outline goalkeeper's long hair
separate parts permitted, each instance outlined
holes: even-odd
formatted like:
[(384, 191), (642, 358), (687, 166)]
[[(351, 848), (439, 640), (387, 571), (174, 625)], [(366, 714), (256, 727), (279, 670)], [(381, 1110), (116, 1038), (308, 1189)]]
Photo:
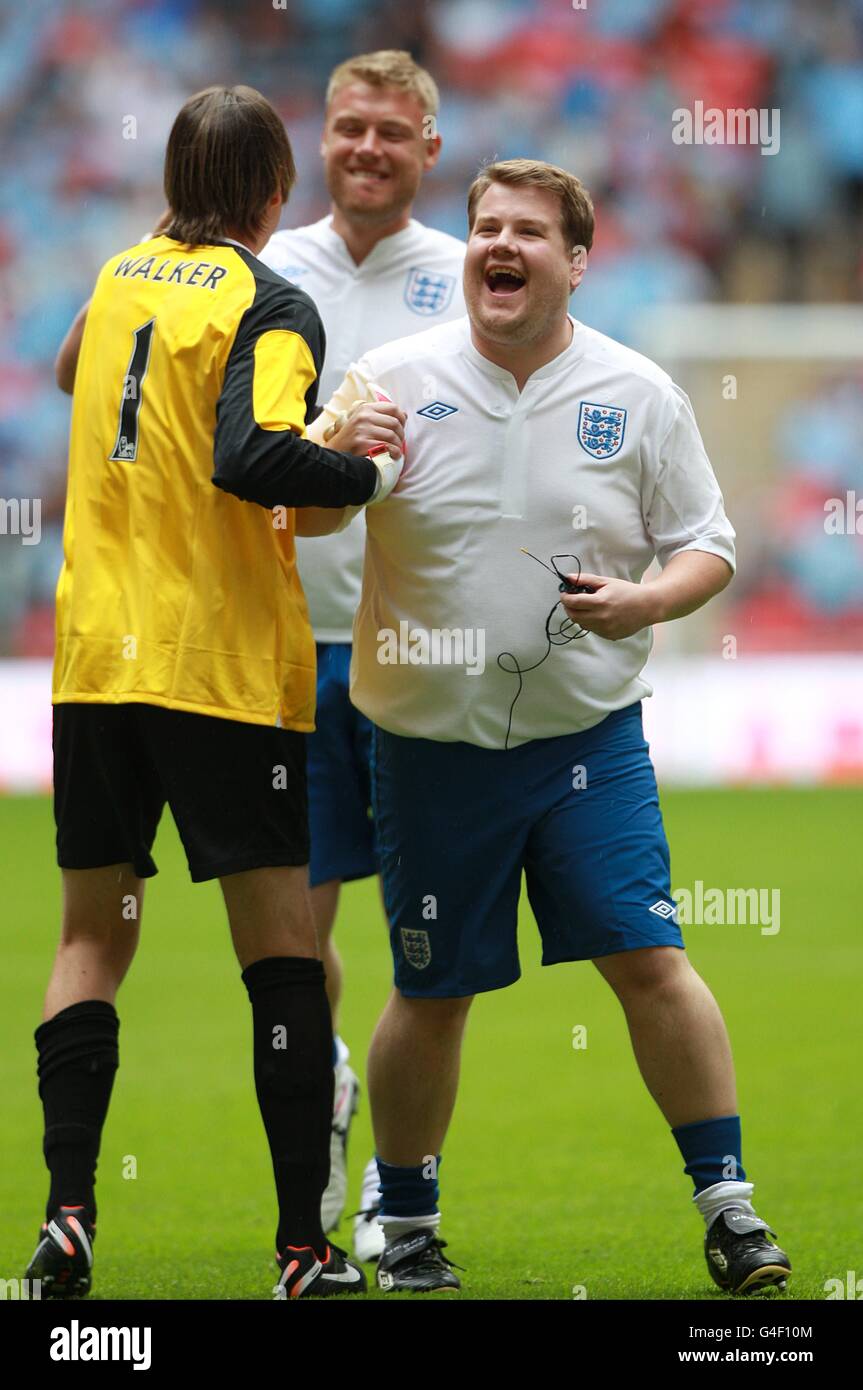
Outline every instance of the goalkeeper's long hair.
[(253, 235), (260, 230), (268, 201), (278, 189), (286, 202), (297, 176), (292, 149), (283, 123), (275, 109), (262, 94), (249, 86), (210, 86), (189, 99), (177, 115), (168, 140), (164, 172), (165, 194), (173, 215), (166, 234), (188, 245), (206, 244), (225, 236)]

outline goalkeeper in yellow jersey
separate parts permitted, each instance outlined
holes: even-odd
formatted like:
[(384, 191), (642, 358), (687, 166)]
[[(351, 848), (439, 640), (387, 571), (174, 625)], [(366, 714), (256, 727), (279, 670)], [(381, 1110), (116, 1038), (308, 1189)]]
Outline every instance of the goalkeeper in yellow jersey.
[(390, 403), (361, 408), (325, 448), (303, 436), (314, 414), (325, 339), (312, 299), (257, 260), (296, 178), (289, 140), (274, 108), (250, 87), (213, 87), (188, 100), (175, 121), (167, 146), (164, 189), (173, 215), (165, 233), (115, 256), (102, 268), (88, 312), (75, 379), (62, 573), (59, 579), (53, 697), (57, 850), (63, 878), (62, 931), (36, 1042), (50, 1188), (43, 1227), (27, 1275), (41, 1280), (43, 1296), (81, 1295), (90, 1289), (96, 1214), (95, 1167), (118, 1059), (116, 994), (137, 947), (145, 880), (157, 872), (151, 851), (162, 808), (171, 807), (195, 882), (218, 878), (253, 1015), (255, 1087), (271, 1152), (278, 1200), (277, 1298), (356, 1292), (366, 1287), (362, 1273), (326, 1242), (320, 1223), (321, 1196), (328, 1178), (333, 1077), (330, 1015), (308, 899), (308, 836), (304, 735), (314, 727), (315, 647), (294, 555), (295, 508), (356, 505), (383, 499), (399, 474), (400, 459), (366, 456), (376, 443), (401, 439), (403, 415)]

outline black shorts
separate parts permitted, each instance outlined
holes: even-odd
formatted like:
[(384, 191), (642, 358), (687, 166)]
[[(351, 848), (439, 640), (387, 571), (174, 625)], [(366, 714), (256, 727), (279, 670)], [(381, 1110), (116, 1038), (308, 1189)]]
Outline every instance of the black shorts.
[(138, 877), (151, 877), (158, 871), (150, 853), (164, 805), (168, 802), (184, 846), (192, 880), (198, 882), (262, 867), (306, 865), (310, 859), (304, 733), (133, 703), (113, 705), (81, 704), (54, 705), (54, 798), (58, 862), (62, 868), (84, 869), (131, 862)]

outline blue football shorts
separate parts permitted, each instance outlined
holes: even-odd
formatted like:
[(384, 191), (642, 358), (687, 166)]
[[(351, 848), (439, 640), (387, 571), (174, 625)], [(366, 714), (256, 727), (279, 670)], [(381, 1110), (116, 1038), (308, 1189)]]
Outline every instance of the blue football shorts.
[(332, 880), (349, 881), (378, 873), (375, 830), (370, 803), (370, 763), (372, 724), (349, 701), (350, 644), (317, 644), (317, 703), (315, 732), (307, 737), (307, 770), (311, 845), (309, 874), (311, 887)]
[(374, 728), (372, 796), (397, 987), (406, 996), (459, 997), (508, 986), (520, 977), (516, 924), (522, 874), (541, 939), (543, 965), (594, 958), (643, 947), (683, 945), (670, 892), (669, 850), (660, 812), (656, 782), (638, 702), (611, 714), (588, 731), (528, 742), (506, 752), (470, 744), (402, 737)]

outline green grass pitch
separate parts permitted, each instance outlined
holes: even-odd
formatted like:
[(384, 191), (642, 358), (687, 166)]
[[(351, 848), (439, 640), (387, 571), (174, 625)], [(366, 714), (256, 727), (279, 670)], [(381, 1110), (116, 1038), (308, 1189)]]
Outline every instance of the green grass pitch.
[[(521, 923), (522, 980), (513, 988), (477, 999), (469, 1026), (460, 1098), (442, 1166), (443, 1233), (463, 1273), (464, 1298), (570, 1299), (579, 1285), (590, 1299), (724, 1298), (709, 1282), (701, 1248), (703, 1231), (673, 1138), (639, 1079), (619, 1005), (590, 963), (541, 969), (535, 927), (525, 903)], [(825, 1280), (863, 1272), (859, 1159), (861, 1120), (859, 1052), (863, 791), (851, 789), (665, 792), (663, 805), (672, 851), (672, 885), (781, 888), (781, 930), (768, 936), (752, 925), (687, 927), (690, 958), (714, 990), (728, 1022), (737, 1066), (746, 1169), (756, 1185), (757, 1208), (774, 1224), (796, 1267), (788, 1296), (823, 1300)], [(155, 848), (161, 874), (148, 886), (140, 952), (119, 998), (122, 1055), (98, 1173), (99, 1225), (93, 1298), (256, 1299), (270, 1297), (275, 1210), (271, 1170), (252, 1085), (250, 1017), (217, 885), (191, 886), (173, 824), (166, 817)], [(0, 1277), (20, 1276), (33, 1247), (46, 1193), (33, 1040), (57, 931), (60, 881), (54, 862), (50, 802), (45, 798), (0, 799), (0, 841), (5, 849), (0, 1080), (3, 1095), (0, 1188), (4, 1236)], [(390, 987), (390, 960), (375, 883), (370, 881), (346, 889), (337, 933), (347, 972), (342, 1029), (362, 1080), (366, 1043)], [(360, 1174), (372, 1147), (365, 1097), (351, 1135), (349, 1212), (357, 1204)], [(574, 1026), (587, 1028), (587, 1048), (573, 1049)]]

